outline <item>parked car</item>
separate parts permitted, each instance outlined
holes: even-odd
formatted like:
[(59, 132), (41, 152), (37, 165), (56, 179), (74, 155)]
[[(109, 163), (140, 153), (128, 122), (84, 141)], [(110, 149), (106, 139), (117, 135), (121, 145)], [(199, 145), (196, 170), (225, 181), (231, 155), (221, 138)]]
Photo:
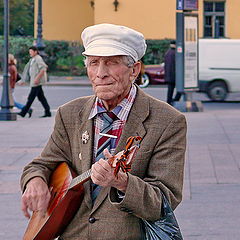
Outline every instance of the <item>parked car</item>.
[(138, 85), (141, 87), (146, 87), (150, 84), (166, 84), (164, 77), (164, 63), (156, 65), (146, 65), (145, 64), (143, 73), (141, 76), (141, 83)]

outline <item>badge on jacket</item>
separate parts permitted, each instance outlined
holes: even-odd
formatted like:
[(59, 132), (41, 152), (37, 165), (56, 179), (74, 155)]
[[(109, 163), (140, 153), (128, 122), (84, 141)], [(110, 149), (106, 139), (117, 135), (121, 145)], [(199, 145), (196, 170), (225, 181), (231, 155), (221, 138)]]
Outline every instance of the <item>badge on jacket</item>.
[(86, 130), (82, 135), (82, 143), (85, 144), (88, 142), (89, 138), (89, 134)]

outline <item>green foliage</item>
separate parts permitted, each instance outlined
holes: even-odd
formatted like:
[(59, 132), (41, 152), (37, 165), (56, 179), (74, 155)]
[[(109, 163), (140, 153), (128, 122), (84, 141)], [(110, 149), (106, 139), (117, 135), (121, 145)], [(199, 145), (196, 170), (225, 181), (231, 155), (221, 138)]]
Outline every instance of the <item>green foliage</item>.
[(164, 39), (160, 40), (148, 40), (146, 41), (147, 45), (147, 50), (145, 55), (143, 59), (144, 64), (148, 65), (149, 64), (159, 64), (163, 62), (164, 60), (164, 56), (166, 52), (169, 47), (170, 41), (173, 39)]
[(46, 52), (47, 56), (46, 60), (48, 65), (49, 69), (56, 70), (57, 68), (57, 60), (61, 58), (66, 58), (70, 56), (68, 55), (71, 55), (69, 48), (69, 43), (66, 41), (56, 41), (58, 40), (49, 41), (45, 40), (44, 42), (45, 46), (45, 50), (44, 51)]
[(45, 50), (45, 51), (48, 56), (46, 59), (46, 61), (49, 67), (49, 70), (56, 71), (64, 71), (71, 75), (81, 75), (86, 74), (84, 64), (84, 57), (82, 56), (83, 48), (78, 42), (58, 41), (46, 41), (45, 39), (44, 44), (46, 45)]
[[(34, 0), (9, 0), (9, 29), (10, 35), (19, 36), (33, 36), (34, 32)], [(4, 1), (0, 1), (0, 35), (3, 35), (3, 31), (4, 11)]]
[(28, 62), (29, 58), (29, 53), (28, 48), (33, 45), (34, 38), (30, 37), (10, 37), (9, 42), (9, 53), (15, 54), (14, 55), (18, 62), (18, 67), (19, 69), (23, 69), (25, 64)]
[(59, 58), (57, 61), (57, 65), (59, 70), (67, 70), (69, 69), (73, 76), (74, 75), (81, 75), (85, 73), (84, 58), (83, 56), (70, 56), (72, 57), (63, 58)]
[[(48, 66), (48, 71), (51, 75), (51, 72), (64, 72), (65, 75), (81, 75), (86, 74), (84, 63), (84, 58), (82, 55), (83, 48), (78, 42), (58, 41), (50, 41), (44, 40), (45, 48), (45, 52), (47, 55), (47, 57), (43, 59), (45, 60)], [(18, 61), (18, 70), (21, 72), (26, 64), (29, 60), (29, 53), (28, 51), (29, 47), (33, 45), (34, 38), (30, 37), (9, 37), (9, 53), (12, 53)], [(3, 37), (0, 37), (0, 58), (3, 59)], [(2, 69), (1, 65), (2, 61), (0, 61), (0, 69)]]
[[(9, 53), (15, 54), (14, 55), (18, 62), (18, 67), (19, 69), (23, 69), (24, 65), (28, 62), (29, 58), (28, 49), (32, 44), (34, 39), (30, 37), (29, 38), (17, 37), (10, 37), (9, 40)], [(4, 40), (2, 36), (0, 38), (0, 56), (1, 60), (3, 59), (3, 48)], [(0, 67), (2, 70), (2, 60), (1, 62)]]

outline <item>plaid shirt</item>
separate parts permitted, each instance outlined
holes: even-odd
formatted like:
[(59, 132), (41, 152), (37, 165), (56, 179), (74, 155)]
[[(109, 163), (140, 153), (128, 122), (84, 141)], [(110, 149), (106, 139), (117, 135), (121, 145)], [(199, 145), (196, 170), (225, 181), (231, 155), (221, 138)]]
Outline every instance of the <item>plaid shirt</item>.
[[(131, 89), (129, 93), (112, 111), (117, 117), (118, 119), (113, 122), (112, 133), (112, 135), (117, 136), (117, 138), (111, 138), (111, 146), (110, 153), (113, 154), (116, 148), (117, 144), (119, 140), (124, 126), (126, 122), (131, 108), (133, 103), (136, 96), (136, 86), (132, 85)], [(98, 114), (100, 113), (107, 112), (102, 102), (102, 100), (97, 97), (89, 116), (89, 120), (94, 118), (94, 150), (93, 154), (94, 158), (93, 160), (95, 161), (95, 157), (96, 155), (99, 136), (100, 131), (101, 132), (103, 125), (103, 121), (101, 115)]]

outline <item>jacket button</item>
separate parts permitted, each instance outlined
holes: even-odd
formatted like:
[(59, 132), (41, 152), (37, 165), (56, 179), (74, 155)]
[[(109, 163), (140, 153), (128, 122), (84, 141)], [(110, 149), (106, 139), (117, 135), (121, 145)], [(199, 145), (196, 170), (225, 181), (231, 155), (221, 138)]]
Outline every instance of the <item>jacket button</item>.
[(97, 220), (93, 217), (90, 217), (89, 219), (89, 223), (93, 223)]

